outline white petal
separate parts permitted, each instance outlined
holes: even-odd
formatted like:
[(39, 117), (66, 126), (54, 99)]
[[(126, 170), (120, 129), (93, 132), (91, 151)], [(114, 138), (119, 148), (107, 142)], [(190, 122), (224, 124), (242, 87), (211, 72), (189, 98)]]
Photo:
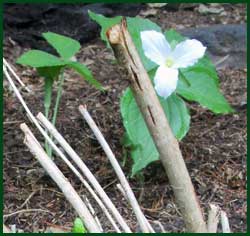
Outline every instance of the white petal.
[(172, 94), (176, 89), (178, 80), (178, 71), (177, 69), (169, 68), (165, 66), (160, 66), (157, 70), (154, 78), (155, 88), (159, 96), (166, 98)]
[(161, 65), (165, 64), (166, 59), (170, 53), (171, 49), (171, 48), (165, 37), (162, 33), (156, 31), (150, 30), (152, 31), (143, 31), (140, 33), (141, 37), (142, 45), (144, 52), (145, 56), (149, 58), (152, 61), (159, 65)]
[(183, 68), (194, 65), (198, 60), (199, 59), (203, 57), (206, 49), (206, 47), (204, 47), (200, 41), (193, 39), (191, 40), (186, 40), (178, 44), (175, 48), (172, 53), (172, 55), (174, 62), (173, 68)]

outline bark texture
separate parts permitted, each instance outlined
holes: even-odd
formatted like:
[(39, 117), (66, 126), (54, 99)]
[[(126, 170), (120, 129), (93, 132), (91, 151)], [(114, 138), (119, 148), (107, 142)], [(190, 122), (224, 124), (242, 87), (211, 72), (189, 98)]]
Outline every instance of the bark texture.
[(175, 194), (176, 201), (182, 213), (186, 226), (186, 231), (191, 232), (207, 232), (207, 228), (205, 223), (203, 217), (192, 183), (177, 141), (172, 132), (167, 119), (158, 99), (152, 84), (146, 71), (141, 61), (137, 51), (129, 33), (127, 29), (126, 21), (124, 18), (121, 23), (111, 28), (107, 31), (107, 37), (117, 59), (124, 68), (124, 73), (127, 73), (131, 89), (142, 114), (160, 155), (160, 158)]

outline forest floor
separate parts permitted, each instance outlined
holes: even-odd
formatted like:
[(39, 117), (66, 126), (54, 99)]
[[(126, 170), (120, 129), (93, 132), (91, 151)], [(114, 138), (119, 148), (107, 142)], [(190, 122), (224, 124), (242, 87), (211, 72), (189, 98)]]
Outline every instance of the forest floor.
[[(209, 203), (215, 203), (227, 212), (231, 227), (233, 232), (246, 232), (246, 123), (246, 68), (236, 69), (225, 68), (218, 71), (220, 82), (221, 91), (236, 111), (234, 114), (222, 115), (216, 115), (194, 103), (188, 103), (191, 116), (191, 126), (188, 135), (179, 143), (206, 218)], [(97, 91), (76, 74), (71, 71), (67, 71), (57, 123), (58, 129), (90, 168), (133, 230), (138, 229), (134, 218), (116, 187), (117, 180), (108, 160), (99, 145), (93, 134), (78, 112), (78, 105), (87, 104), (89, 112), (100, 128), (120, 163), (124, 163), (124, 150), (121, 144), (120, 139), (124, 132), (119, 107), (119, 100), (120, 96), (128, 84), (123, 75), (119, 74), (112, 52), (108, 49), (100, 39), (95, 39), (82, 47), (81, 52), (77, 54), (77, 59), (91, 69), (96, 79), (100, 81), (106, 89), (105, 93)], [(26, 232), (49, 232), (50, 227), (70, 231), (76, 214), (56, 185), (44, 171), (23, 143), (24, 136), (19, 127), (21, 123), (25, 122), (30, 125), (22, 107), (4, 81), (4, 163), (3, 177), (4, 181), (4, 221), (7, 226), (16, 225), (17, 229)], [(160, 162), (154, 162), (143, 171), (143, 176), (128, 179), (147, 218), (151, 221), (158, 221), (162, 222), (167, 232), (184, 232), (183, 220), (175, 203), (172, 190)], [(157, 14), (147, 17), (165, 29), (172, 27), (177, 29), (218, 24), (244, 23), (246, 9), (241, 3), (224, 7), (224, 14), (214, 14), (204, 15), (195, 10), (183, 9), (176, 11), (164, 11), (159, 9)], [(4, 39), (4, 57), (13, 64), (24, 82), (34, 91), (30, 94), (23, 92), (24, 98), (34, 115), (43, 110), (43, 80), (39, 78), (34, 70), (18, 66), (13, 62), (28, 48), (22, 48), (9, 39)], [(85, 194), (85, 189), (62, 162), (56, 158), (55, 161), (80, 194)], [(124, 171), (129, 178), (132, 161), (128, 157), (123, 167)], [(31, 129), (39, 136), (37, 130)], [(144, 10), (140, 15), (146, 15)], [(33, 210), (28, 213), (27, 209)]]

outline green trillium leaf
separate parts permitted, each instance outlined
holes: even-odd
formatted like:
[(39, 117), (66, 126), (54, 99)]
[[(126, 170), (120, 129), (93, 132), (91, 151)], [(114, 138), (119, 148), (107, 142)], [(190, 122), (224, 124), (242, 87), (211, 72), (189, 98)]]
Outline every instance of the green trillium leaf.
[(38, 50), (29, 50), (29, 51), (23, 54), (18, 58), (17, 63), (20, 64), (37, 68), (42, 67), (46, 67), (63, 66), (68, 63), (55, 56), (45, 52)]
[[(134, 161), (132, 172), (134, 174), (142, 169), (147, 166), (151, 162), (159, 159), (159, 155), (152, 138), (150, 134), (143, 118), (134, 98), (131, 90), (127, 89), (123, 95), (120, 104), (123, 121), (126, 131), (127, 136), (126, 141), (127, 146), (130, 145), (131, 149), (131, 155)], [(171, 128), (176, 138), (180, 140), (184, 137), (187, 132), (189, 128), (190, 121), (190, 117), (189, 112), (184, 102), (181, 98), (174, 94), (173, 94), (165, 100), (160, 98), (160, 102), (168, 119)]]
[(43, 36), (50, 45), (55, 48), (59, 55), (64, 59), (69, 59), (73, 56), (79, 51), (81, 46), (79, 42), (71, 38), (61, 35), (52, 32), (42, 33)]
[(103, 90), (101, 84), (96, 80), (94, 78), (90, 70), (84, 65), (80, 63), (76, 62), (71, 62), (71, 61), (67, 63), (67, 66), (74, 69), (76, 71), (81, 75), (83, 76), (86, 81), (87, 79), (87, 81), (98, 89)]

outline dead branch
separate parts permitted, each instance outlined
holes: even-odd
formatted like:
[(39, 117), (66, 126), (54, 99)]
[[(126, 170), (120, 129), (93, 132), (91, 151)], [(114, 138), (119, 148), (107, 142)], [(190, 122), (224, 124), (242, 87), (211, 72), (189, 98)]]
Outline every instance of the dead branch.
[(174, 192), (177, 203), (182, 213), (186, 226), (187, 232), (207, 232), (206, 224), (205, 224), (200, 206), (196, 195), (187, 169), (179, 147), (179, 145), (172, 132), (163, 110), (160, 104), (152, 84), (146, 71), (141, 61), (137, 51), (129, 33), (127, 29), (126, 21), (124, 18), (121, 23), (109, 29), (106, 33), (110, 44), (114, 51), (116, 57), (124, 68), (130, 82), (130, 86), (136, 101), (143, 115), (145, 121), (160, 155), (161, 160)]

